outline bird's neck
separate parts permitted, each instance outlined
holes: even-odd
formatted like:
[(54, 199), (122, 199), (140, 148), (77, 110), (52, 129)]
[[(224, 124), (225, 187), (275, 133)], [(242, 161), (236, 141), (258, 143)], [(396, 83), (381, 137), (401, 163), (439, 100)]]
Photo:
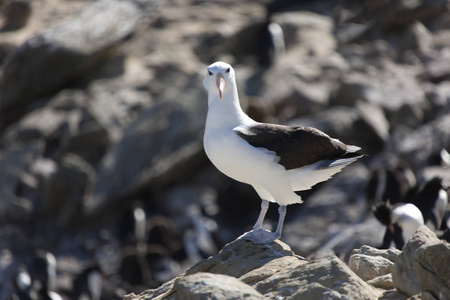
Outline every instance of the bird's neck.
[(251, 118), (246, 115), (240, 106), (238, 94), (236, 90), (232, 90), (224, 93), (222, 101), (219, 99), (218, 95), (208, 95), (208, 108), (207, 123), (210, 128), (218, 128), (216, 127), (224, 128), (226, 127), (233, 128), (240, 125), (249, 123), (254, 122)]

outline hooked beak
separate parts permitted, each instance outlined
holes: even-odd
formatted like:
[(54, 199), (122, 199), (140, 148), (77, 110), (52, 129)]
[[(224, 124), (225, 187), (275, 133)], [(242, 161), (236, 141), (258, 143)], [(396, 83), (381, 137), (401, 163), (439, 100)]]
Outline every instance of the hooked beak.
[(220, 73), (219, 72), (216, 76), (216, 84), (219, 91), (219, 96), (221, 101), (223, 97), (223, 93), (225, 86), (225, 80), (222, 74)]

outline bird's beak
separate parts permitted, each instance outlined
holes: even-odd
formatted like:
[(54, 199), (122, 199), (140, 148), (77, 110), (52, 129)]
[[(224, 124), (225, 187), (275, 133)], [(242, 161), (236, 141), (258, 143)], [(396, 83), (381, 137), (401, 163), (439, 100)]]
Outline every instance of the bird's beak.
[(221, 101), (222, 100), (224, 88), (225, 88), (225, 80), (222, 74), (220, 73), (218, 73), (216, 77), (216, 84), (219, 91), (219, 96)]

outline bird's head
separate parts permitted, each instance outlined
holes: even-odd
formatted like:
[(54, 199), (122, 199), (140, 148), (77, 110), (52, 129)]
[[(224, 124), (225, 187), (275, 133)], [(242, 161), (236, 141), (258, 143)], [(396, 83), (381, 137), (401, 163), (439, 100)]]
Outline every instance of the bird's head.
[(233, 88), (235, 84), (235, 74), (234, 70), (232, 66), (224, 62), (218, 62), (214, 63), (207, 67), (206, 75), (203, 84), (206, 89), (211, 96), (215, 94), (219, 96), (220, 100), (222, 100), (225, 94)]
[(392, 224), (392, 208), (389, 203), (389, 200), (388, 202), (372, 207), (372, 211), (375, 217), (384, 225), (388, 226)]

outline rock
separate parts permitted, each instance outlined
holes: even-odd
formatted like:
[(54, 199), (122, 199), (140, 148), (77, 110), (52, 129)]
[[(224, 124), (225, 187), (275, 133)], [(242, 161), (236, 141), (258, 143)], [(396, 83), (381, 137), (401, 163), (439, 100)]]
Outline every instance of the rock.
[(450, 282), (449, 265), (445, 263), (450, 261), (450, 244), (442, 241), (436, 242), (435, 240), (435, 244), (428, 245), (418, 251), (415, 261), (415, 267), (417, 279), (421, 290), (430, 294), (436, 299), (444, 299), (450, 295)]
[(349, 260), (349, 268), (369, 284), (375, 287), (388, 290), (394, 288), (391, 272), (394, 267), (394, 264), (397, 257), (401, 252), (400, 250), (393, 248), (385, 250), (381, 250), (365, 245), (358, 249), (353, 250)]
[(43, 209), (45, 213), (56, 213), (57, 217), (57, 221), (60, 226), (66, 226), (75, 220), (73, 218), (81, 213), (83, 202), (87, 191), (91, 190), (95, 180), (95, 172), (93, 168), (80, 157), (74, 154), (66, 154), (61, 159), (60, 166), (48, 179), (47, 185), (45, 187), (45, 201)]
[(358, 254), (375, 257), (378, 256), (382, 257), (390, 261), (395, 263), (396, 260), (399, 254), (401, 254), (401, 251), (395, 248), (385, 249), (378, 249), (367, 245), (363, 245), (360, 249), (354, 249), (351, 254), (352, 255)]
[(417, 53), (421, 54), (425, 54), (429, 53), (432, 49), (432, 35), (428, 29), (421, 23), (416, 21), (408, 27), (406, 35), (401, 46), (402, 50), (413, 50), (417, 51)]
[(282, 27), (284, 32), (287, 51), (288, 56), (290, 52), (297, 57), (312, 57), (322, 59), (328, 56), (336, 48), (336, 41), (332, 33), (333, 27), (333, 20), (327, 16), (305, 11), (295, 11), (275, 15), (274, 20)]
[(420, 1), (408, 2), (390, 3), (383, 9), (378, 11), (376, 20), (377, 24), (375, 26), (385, 31), (395, 27), (408, 25), (416, 21), (424, 21), (429, 20), (438, 16), (443, 12), (446, 11), (446, 0), (440, 0), (436, 1), (430, 0), (422, 0)]
[(15, 51), (16, 47), (16, 46), (10, 43), (5, 42), (1, 42), (0, 45), (0, 65), (2, 65), (8, 55)]
[(419, 75), (420, 79), (433, 82), (437, 82), (442, 81), (446, 79), (450, 76), (450, 63), (447, 56), (442, 56), (444, 57), (439, 57), (435, 59), (431, 60), (425, 64), (423, 71)]
[(282, 59), (265, 72), (258, 71), (246, 82), (248, 94), (259, 97), (260, 103), (267, 107), (273, 107), (274, 113), (284, 119), (294, 116), (301, 116), (319, 112), (327, 105), (331, 86), (328, 82), (319, 81), (321, 72), (320, 68), (314, 67), (302, 66), (302, 68), (292, 64), (290, 60)]
[(0, 219), (5, 220), (24, 221), (29, 219), (34, 208), (34, 203), (30, 200), (35, 200), (21, 197), (20, 191), (22, 190), (24, 178), (30, 178), (27, 175), (33, 162), (39, 158), (43, 152), (43, 144), (39, 142), (23, 145), (12, 145), (0, 153)]
[(364, 280), (367, 281), (373, 279), (377, 277), (391, 273), (394, 263), (387, 259), (380, 256), (372, 256), (361, 254), (355, 254), (350, 256), (349, 265), (350, 269), (353, 271)]
[(450, 146), (450, 114), (447, 114), (426, 124), (415, 130), (400, 137), (393, 136), (391, 139), (390, 147), (393, 147), (392, 151), (408, 162), (414, 171), (427, 166), (429, 158), (439, 152), (444, 148), (448, 149)]
[(427, 119), (432, 120), (448, 113), (450, 113), (450, 84), (447, 80), (436, 85), (429, 83), (424, 85), (424, 89), (426, 93), (426, 97), (430, 105), (429, 110), (427, 114)]
[(340, 105), (351, 106), (355, 104), (358, 100), (363, 100), (376, 103), (380, 101), (383, 96), (382, 91), (373, 85), (371, 79), (364, 75), (356, 72), (354, 72), (343, 76), (344, 77), (340, 78), (339, 87), (337, 91), (335, 96), (331, 100), (331, 104), (336, 105)]
[(32, 13), (32, 8), (31, 1), (27, 0), (12, 0), (7, 3), (4, 8), (4, 13), (5, 20), (4, 24), (2, 28), (3, 31), (15, 30), (19, 29), (23, 27), (27, 24), (30, 17)]
[(392, 128), (401, 125), (406, 125), (410, 127), (415, 127), (422, 123), (424, 116), (423, 111), (427, 108), (427, 104), (424, 91), (419, 86), (418, 80), (414, 77), (414, 70), (408, 70), (408, 68), (400, 68), (396, 65), (386, 61), (379, 62), (384, 67), (374, 68), (363, 67), (363, 73), (359, 71), (352, 72), (344, 76), (341, 80), (340, 86), (335, 95), (331, 98), (330, 102), (334, 104), (345, 105), (349, 106), (360, 100), (369, 102), (373, 105), (379, 106), (383, 111)]
[(392, 274), (393, 283), (396, 289), (409, 296), (415, 295), (423, 291), (432, 295), (437, 299), (445, 299), (440, 296), (450, 295), (450, 277), (447, 264), (443, 263), (449, 261), (450, 257), (450, 245), (444, 241), (439, 240), (433, 232), (425, 226), (421, 226), (406, 245), (403, 249), (396, 262)]
[(69, 126), (62, 126), (70, 119), (67, 112), (46, 107), (41, 109), (37, 109), (26, 115), (22, 119), (15, 123), (6, 130), (1, 142), (4, 146), (12, 143), (21, 142), (21, 143), (39, 139), (48, 140), (63, 135), (64, 130), (71, 127)]
[[(342, 261), (335, 257), (331, 257), (309, 262), (307, 264), (282, 272), (277, 273), (255, 284), (255, 288), (261, 293), (270, 298), (275, 298), (279, 295), (285, 299), (318, 299), (318, 297), (325, 295), (330, 295), (334, 299), (343, 299), (347, 298), (360, 299), (373, 299), (377, 294), (368, 284), (363, 281), (348, 268)], [(329, 274), (324, 277), (323, 274)]]
[[(238, 278), (242, 282), (253, 287), (258, 292), (267, 298), (276, 299), (280, 298), (287, 299), (314, 299), (325, 294), (332, 297), (331, 299), (343, 299), (347, 298), (358, 299), (374, 299), (378, 293), (357, 276), (341, 261), (337, 258), (333, 257), (310, 261), (295, 255), (287, 245), (278, 240), (266, 245), (256, 245), (249, 241), (238, 239), (225, 246), (218, 254), (198, 263), (177, 279), (170, 282), (155, 290), (145, 292), (137, 296), (128, 295), (126, 300), (150, 298), (155, 299), (187, 299), (178, 294), (177, 283), (182, 282), (190, 282), (189, 278), (194, 274), (203, 277), (204, 272), (216, 274), (221, 274)], [(183, 288), (192, 290), (195, 288), (195, 283)], [(247, 288), (243, 293), (234, 297), (243, 297)], [(224, 288), (219, 288), (219, 292)]]
[(1, 152), (0, 161), (0, 191), (9, 194), (15, 194), (19, 184), (21, 175), (27, 173), (32, 163), (42, 155), (43, 151), (43, 144), (39, 142), (23, 145), (13, 145)]
[(10, 55), (5, 63), (0, 85), (0, 114), (2, 118), (2, 127), (10, 123), (23, 113), (26, 107), (36, 98), (52, 92), (64, 86), (70, 80), (78, 76), (108, 56), (112, 49), (133, 32), (139, 20), (142, 16), (142, 12), (131, 2), (123, 1), (97, 1), (88, 6), (75, 17), (65, 21), (31, 38)]
[(367, 281), (367, 283), (377, 288), (379, 288), (387, 290), (391, 290), (395, 288), (393, 283), (392, 280), (392, 275), (391, 273), (387, 273), (389, 274), (382, 275), (374, 278)]
[(192, 171), (204, 158), (202, 142), (202, 136), (204, 125), (207, 105), (203, 101), (204, 97), (196, 87), (194, 91), (181, 91), (175, 97), (176, 101), (162, 102), (148, 108), (125, 130), (123, 138), (104, 156), (92, 197), (87, 204), (87, 209), (90, 213), (99, 212), (106, 205), (113, 204), (118, 200), (128, 196), (136, 194), (144, 189), (161, 187), (178, 179), (192, 177)]
[(197, 273), (195, 274), (186, 276), (180, 279), (175, 281), (173, 290), (176, 294), (176, 299), (181, 299), (198, 300), (205, 299), (218, 300), (237, 299), (235, 300), (244, 299), (252, 300), (261, 299), (268, 299), (259, 293), (252, 287), (233, 277), (224, 275), (205, 273)]

